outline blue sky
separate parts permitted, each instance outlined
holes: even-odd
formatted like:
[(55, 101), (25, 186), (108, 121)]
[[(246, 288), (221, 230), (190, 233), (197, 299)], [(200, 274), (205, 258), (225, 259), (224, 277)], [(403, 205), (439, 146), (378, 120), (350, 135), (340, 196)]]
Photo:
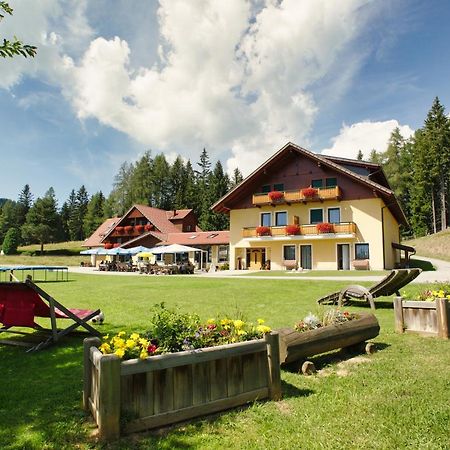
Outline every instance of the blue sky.
[(203, 147), (207, 148), (212, 160), (220, 159), (229, 171), (237, 167), (246, 175), (287, 142), (291, 141), (317, 152), (354, 157), (360, 148), (367, 156), (371, 149), (384, 150), (391, 130), (397, 125), (406, 136), (421, 126), (435, 95), (450, 109), (450, 4), (444, 1), (361, 1), (331, 2), (327, 0), (182, 1), (54, 0), (10, 0), (15, 14), (0, 22), (0, 38), (16, 36), (38, 46), (38, 55), (33, 59), (0, 60), (0, 122), (2, 126), (0, 196), (15, 199), (25, 184), (30, 184), (34, 197), (41, 196), (52, 185), (61, 204), (71, 191), (84, 184), (91, 194), (99, 190), (108, 195), (120, 163), (135, 161), (145, 151), (164, 152), (170, 160), (179, 154), (195, 163)]

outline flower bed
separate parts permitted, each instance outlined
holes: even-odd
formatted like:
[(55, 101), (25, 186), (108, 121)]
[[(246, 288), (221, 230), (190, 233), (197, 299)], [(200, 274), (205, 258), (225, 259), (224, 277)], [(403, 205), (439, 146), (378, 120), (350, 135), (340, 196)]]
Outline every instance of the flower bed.
[(269, 199), (273, 202), (281, 201), (284, 197), (284, 193), (279, 191), (272, 191), (268, 193), (268, 195)]
[(302, 195), (306, 198), (312, 198), (318, 195), (318, 190), (315, 188), (309, 187), (301, 190)]
[(300, 228), (298, 225), (292, 224), (291, 225), (287, 225), (285, 228), (286, 235), (296, 235), (300, 234)]
[(85, 409), (90, 410), (99, 428), (100, 438), (113, 439), (124, 433), (159, 427), (231, 408), (259, 399), (269, 398), (275, 400), (281, 398), (280, 365), (278, 335), (261, 323), (254, 325), (239, 320), (221, 319), (211, 319), (206, 325), (198, 326), (197, 316), (184, 315), (169, 311), (162, 307), (155, 315), (151, 328), (152, 333), (159, 331), (158, 337), (144, 336), (134, 333), (121, 332), (112, 338), (106, 337), (103, 343), (97, 338), (86, 339), (84, 343), (84, 381), (83, 400)]
[(316, 226), (318, 233), (326, 234), (329, 233), (333, 233), (333, 224), (326, 222), (322, 223), (318, 223)]
[(270, 227), (264, 226), (259, 226), (257, 227), (256, 228), (256, 234), (259, 236), (270, 236), (271, 234), (271, 232)]
[(280, 360), (282, 364), (287, 364), (303, 360), (309, 357), (336, 349), (353, 346), (364, 342), (375, 337), (379, 334), (380, 327), (375, 316), (371, 314), (353, 314), (336, 310), (330, 310), (325, 313), (324, 317), (321, 321), (317, 316), (310, 314), (301, 321), (296, 324), (294, 328), (287, 328), (278, 330), (280, 337)]
[(436, 336), (445, 339), (449, 339), (450, 335), (450, 287), (443, 285), (434, 290), (426, 290), (421, 293), (414, 299), (408, 299), (405, 297), (395, 297), (394, 302), (395, 330), (400, 333), (411, 332), (426, 335)]

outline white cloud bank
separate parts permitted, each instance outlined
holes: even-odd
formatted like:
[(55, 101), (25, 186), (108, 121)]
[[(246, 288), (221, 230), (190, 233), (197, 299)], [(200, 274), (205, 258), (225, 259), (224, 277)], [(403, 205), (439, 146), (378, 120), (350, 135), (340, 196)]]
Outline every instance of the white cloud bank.
[(332, 139), (333, 144), (330, 148), (322, 150), (322, 154), (356, 159), (359, 150), (361, 150), (365, 159), (368, 159), (373, 148), (378, 152), (384, 152), (387, 148), (390, 136), (393, 130), (398, 127), (403, 138), (408, 138), (415, 132), (407, 125), (400, 125), (397, 120), (388, 120), (390, 121), (377, 122), (365, 121), (348, 126), (344, 124), (341, 129), (339, 135)]
[[(118, 37), (110, 38), (96, 37), (86, 18), (88, 5), (86, 1), (44, 0), (33, 3), (18, 2), (17, 19), (23, 22), (16, 33), (26, 42), (36, 42), (39, 47), (39, 58), (24, 61), (17, 58), (1, 68), (0, 87), (9, 87), (19, 82), (22, 75), (36, 76), (59, 86), (81, 120), (92, 118), (124, 133), (147, 148), (170, 153), (175, 151), (188, 158), (196, 159), (201, 148), (206, 147), (213, 158), (225, 152), (232, 153), (227, 162), (229, 171), (238, 166), (245, 175), (289, 140), (307, 146), (309, 134), (319, 111), (317, 99), (323, 95), (337, 98), (345, 92), (370, 50), (370, 45), (358, 46), (358, 40), (380, 12), (378, 4), (362, 0), (331, 1), (327, 0), (255, 0), (247, 2), (240, 0), (160, 0), (157, 22), (160, 36), (159, 61), (149, 63), (148, 67), (132, 68), (129, 61), (132, 50), (126, 41)], [(378, 147), (390, 123), (365, 123), (343, 128), (329, 152), (340, 152), (351, 147), (365, 151)], [(326, 79), (326, 86), (316, 87)], [(30, 31), (22, 33), (23, 27)]]

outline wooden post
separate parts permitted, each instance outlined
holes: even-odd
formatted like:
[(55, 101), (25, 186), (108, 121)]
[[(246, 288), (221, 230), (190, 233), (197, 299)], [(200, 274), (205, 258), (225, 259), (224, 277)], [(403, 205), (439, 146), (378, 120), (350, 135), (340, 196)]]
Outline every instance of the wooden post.
[(103, 355), (100, 360), (99, 369), (99, 392), (98, 419), (99, 435), (102, 440), (111, 440), (118, 439), (120, 435), (120, 381), (121, 359), (112, 353), (111, 355)]
[(445, 299), (441, 298), (436, 300), (437, 325), (438, 329), (437, 331), (438, 337), (446, 339), (450, 338), (449, 337), (449, 321), (450, 303)]
[(404, 322), (403, 318), (402, 297), (395, 297), (394, 300), (394, 313), (395, 327), (395, 331), (398, 333), (404, 333)]
[(282, 395), (281, 388), (281, 372), (280, 363), (279, 340), (279, 336), (278, 332), (273, 331), (265, 335), (265, 339), (267, 344), (267, 348), (269, 365), (269, 395), (271, 400), (280, 400)]
[(90, 348), (94, 346), (98, 348), (101, 344), (101, 340), (96, 337), (84, 339), (83, 344), (84, 351), (83, 356), (83, 406), (85, 411), (89, 411), (89, 400), (92, 389), (91, 383), (92, 379), (91, 374)]

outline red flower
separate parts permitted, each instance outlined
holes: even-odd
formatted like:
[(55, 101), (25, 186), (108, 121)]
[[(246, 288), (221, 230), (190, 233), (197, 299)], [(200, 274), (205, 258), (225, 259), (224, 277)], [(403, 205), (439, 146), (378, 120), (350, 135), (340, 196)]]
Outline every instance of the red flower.
[(111, 249), (113, 248), (113, 244), (111, 243), (105, 243), (104, 246), (105, 249)]
[(284, 193), (279, 191), (273, 191), (268, 193), (268, 196), (271, 201), (277, 201), (281, 200), (284, 196)]
[(144, 225), (138, 225), (135, 227), (138, 232), (141, 233), (144, 231)]
[(287, 235), (296, 235), (300, 234), (300, 228), (298, 225), (294, 224), (290, 225), (288, 225), (285, 227), (285, 231)]
[(157, 348), (158, 347), (154, 344), (150, 344), (147, 348), (147, 352), (150, 354), (154, 354), (156, 352)]
[(117, 226), (115, 229), (116, 232), (120, 233), (120, 234), (124, 232), (124, 227), (122, 226)]
[(318, 191), (316, 188), (309, 187), (301, 190), (301, 194), (302, 193), (304, 197), (309, 198), (314, 197), (317, 195)]
[(260, 236), (269, 236), (271, 235), (271, 231), (269, 227), (265, 226), (259, 226), (257, 227), (256, 228), (256, 234)]
[(333, 233), (333, 224), (325, 222), (324, 223), (320, 223), (316, 225), (317, 231), (320, 233)]
[(120, 243), (114, 243), (113, 246), (113, 248), (118, 248), (120, 245)]
[(134, 227), (130, 225), (124, 227), (125, 231), (125, 232), (129, 233), (133, 232)]
[(146, 224), (145, 227), (145, 231), (151, 231), (153, 229), (153, 225), (151, 224)]
[(212, 330), (216, 329), (217, 325), (215, 324), (209, 324), (208, 326), (207, 324), (207, 329)]

